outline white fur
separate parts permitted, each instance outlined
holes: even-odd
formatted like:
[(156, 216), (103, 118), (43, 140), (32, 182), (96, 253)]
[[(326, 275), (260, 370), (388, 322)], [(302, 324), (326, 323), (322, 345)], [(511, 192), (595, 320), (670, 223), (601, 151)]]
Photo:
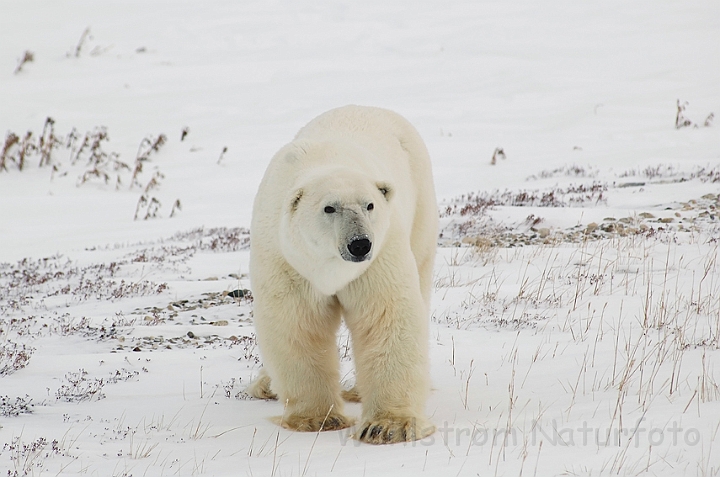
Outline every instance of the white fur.
[[(254, 298), (254, 319), (267, 374), (251, 385), (250, 392), (257, 397), (277, 396), (287, 406), (281, 424), (292, 429), (312, 431), (343, 428), (353, 424), (343, 413), (335, 335), (342, 316), (351, 332), (357, 375), (357, 390), (363, 402), (362, 422), (356, 437), (367, 442), (380, 443), (419, 439), (435, 430), (425, 417), (424, 406), (428, 390), (427, 331), (431, 282), (437, 232), (437, 209), (428, 153), (418, 133), (404, 118), (388, 110), (348, 105), (325, 113), (304, 126), (292, 142), (283, 148), (272, 158), (255, 199), (251, 232), (251, 256), (250, 269)], [(372, 241), (371, 252), (356, 261), (347, 244), (361, 237)]]

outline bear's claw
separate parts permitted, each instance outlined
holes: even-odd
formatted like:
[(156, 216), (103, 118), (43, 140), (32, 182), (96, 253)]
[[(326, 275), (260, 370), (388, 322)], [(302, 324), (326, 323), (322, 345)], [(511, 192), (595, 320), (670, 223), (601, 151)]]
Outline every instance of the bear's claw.
[(421, 439), (431, 434), (435, 431), (435, 427), (424, 420), (418, 421), (414, 418), (385, 418), (364, 423), (361, 427), (358, 433), (355, 434), (355, 438), (361, 441), (373, 444), (387, 444), (392, 443), (407, 442)]

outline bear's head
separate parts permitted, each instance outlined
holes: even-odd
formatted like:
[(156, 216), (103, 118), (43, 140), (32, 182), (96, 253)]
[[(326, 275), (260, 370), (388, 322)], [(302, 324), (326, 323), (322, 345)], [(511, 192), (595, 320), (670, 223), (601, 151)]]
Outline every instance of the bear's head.
[(387, 183), (377, 181), (357, 170), (340, 166), (326, 166), (316, 168), (300, 177), (286, 200), (280, 226), (280, 242), (283, 255), (290, 265), (324, 294), (333, 295), (363, 273), (370, 265), (379, 252), (390, 224), (390, 203), (392, 191)]

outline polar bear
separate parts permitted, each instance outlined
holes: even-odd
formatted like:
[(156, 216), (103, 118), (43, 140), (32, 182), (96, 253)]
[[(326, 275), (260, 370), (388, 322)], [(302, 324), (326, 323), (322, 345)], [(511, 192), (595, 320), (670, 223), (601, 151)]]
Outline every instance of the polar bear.
[[(336, 430), (352, 426), (355, 422), (343, 413), (343, 398), (362, 401), (362, 421), (354, 436), (361, 441), (380, 444), (416, 440), (431, 434), (435, 429), (425, 416), (425, 404), (429, 388), (428, 351), (428, 326), (432, 273), (438, 229), (438, 213), (428, 152), (418, 133), (406, 119), (390, 111), (372, 107), (346, 106), (326, 112), (310, 122), (272, 158), (255, 197), (251, 227), (250, 271), (254, 300), (254, 320), (264, 367), (260, 377), (249, 387), (249, 394), (259, 398), (279, 398), (286, 408), (278, 421), (285, 428), (302, 431)], [(342, 318), (350, 330), (356, 371), (356, 386), (351, 392), (341, 391), (336, 336)]]

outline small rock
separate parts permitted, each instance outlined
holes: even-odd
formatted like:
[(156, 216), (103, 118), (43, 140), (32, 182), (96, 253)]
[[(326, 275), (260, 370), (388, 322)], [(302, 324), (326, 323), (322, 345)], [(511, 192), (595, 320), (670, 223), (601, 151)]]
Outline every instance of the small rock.
[(133, 352), (141, 352), (141, 351), (140, 347), (135, 347), (133, 350)]
[(194, 333), (192, 331), (188, 331), (187, 334), (187, 335), (189, 338), (194, 339), (195, 337)]
[(229, 296), (235, 298), (242, 298), (249, 294), (249, 290), (245, 289), (239, 289), (228, 292), (227, 296)]
[(228, 326), (229, 322), (226, 320), (219, 320), (217, 321), (211, 322), (210, 324), (214, 326)]

